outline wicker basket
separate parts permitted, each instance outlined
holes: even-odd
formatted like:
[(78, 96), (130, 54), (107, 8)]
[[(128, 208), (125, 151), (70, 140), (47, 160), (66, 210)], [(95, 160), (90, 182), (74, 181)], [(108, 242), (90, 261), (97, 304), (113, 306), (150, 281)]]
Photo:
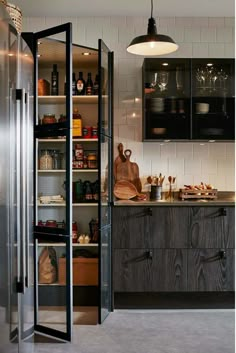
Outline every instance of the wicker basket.
[[(21, 33), (22, 29), (22, 13), (20, 9), (15, 5), (10, 3), (6, 3), (5, 1), (5, 5), (8, 12), (9, 13), (12, 20), (16, 27), (18, 33)], [(0, 0), (3, 2), (4, 4), (4, 0)]]

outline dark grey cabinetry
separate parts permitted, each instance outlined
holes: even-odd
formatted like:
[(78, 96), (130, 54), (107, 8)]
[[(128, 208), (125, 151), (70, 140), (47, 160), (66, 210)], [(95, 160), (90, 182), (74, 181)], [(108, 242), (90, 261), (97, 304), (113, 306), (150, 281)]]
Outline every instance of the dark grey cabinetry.
[(230, 291), (234, 290), (234, 232), (235, 226), (234, 207), (184, 207), (167, 206), (163, 207), (115, 207), (113, 211), (113, 286), (114, 292), (185, 292)]
[(190, 212), (190, 246), (191, 250), (188, 250), (188, 291), (234, 291), (234, 267), (235, 227), (234, 207), (191, 207)]

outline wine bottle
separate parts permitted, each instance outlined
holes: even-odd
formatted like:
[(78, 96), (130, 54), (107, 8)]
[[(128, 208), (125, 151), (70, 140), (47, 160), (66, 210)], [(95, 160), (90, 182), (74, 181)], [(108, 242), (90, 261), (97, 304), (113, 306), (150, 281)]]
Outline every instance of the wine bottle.
[(53, 64), (53, 70), (51, 74), (51, 95), (58, 95), (59, 79), (59, 75), (57, 69), (57, 64)]
[(76, 84), (77, 91), (77, 95), (84, 95), (85, 93), (85, 80), (83, 78), (83, 72), (79, 72), (79, 76)]
[(89, 72), (88, 75), (86, 85), (86, 95), (92, 95), (93, 93), (93, 84), (91, 72)]
[(94, 95), (98, 95), (99, 91), (99, 78), (98, 73), (95, 78), (94, 84), (93, 87), (93, 93)]
[(75, 95), (77, 95), (77, 87), (75, 74), (73, 71), (72, 78), (72, 93), (73, 97)]

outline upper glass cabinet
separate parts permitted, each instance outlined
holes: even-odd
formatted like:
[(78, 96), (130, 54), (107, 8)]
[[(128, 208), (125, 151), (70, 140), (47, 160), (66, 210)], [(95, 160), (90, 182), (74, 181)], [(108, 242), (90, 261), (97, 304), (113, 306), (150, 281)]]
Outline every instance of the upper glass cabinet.
[(144, 140), (154, 139), (185, 139), (190, 137), (190, 66), (190, 61), (185, 59), (145, 59), (143, 64), (144, 108)]
[(205, 139), (226, 140), (230, 140), (234, 139), (234, 84), (235, 80), (234, 76), (234, 61), (230, 59), (194, 59), (192, 62), (192, 122), (193, 125), (192, 134), (193, 139)]
[(198, 140), (234, 140), (234, 133), (234, 61), (231, 59), (162, 59), (146, 58), (143, 64), (143, 140)]

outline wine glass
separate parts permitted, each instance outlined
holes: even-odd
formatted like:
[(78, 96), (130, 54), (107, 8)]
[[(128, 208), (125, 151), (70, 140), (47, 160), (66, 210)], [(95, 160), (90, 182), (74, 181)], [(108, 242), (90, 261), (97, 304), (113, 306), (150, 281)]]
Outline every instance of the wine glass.
[(167, 89), (166, 87), (168, 83), (169, 73), (165, 71), (161, 71), (157, 73), (157, 83), (161, 91), (165, 91)]
[(157, 84), (157, 72), (156, 72), (152, 75), (151, 86), (150, 84), (151, 88), (155, 88)]
[(183, 91), (184, 83), (184, 72), (183, 67), (176, 67), (176, 86), (178, 91)]

